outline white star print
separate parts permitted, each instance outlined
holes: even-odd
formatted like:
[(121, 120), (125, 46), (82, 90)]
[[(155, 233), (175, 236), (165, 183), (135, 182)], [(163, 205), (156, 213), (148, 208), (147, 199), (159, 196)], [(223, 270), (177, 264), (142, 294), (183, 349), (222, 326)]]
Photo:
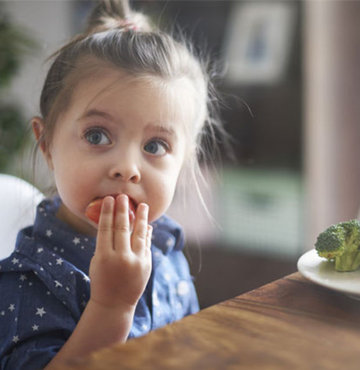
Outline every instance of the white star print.
[(166, 245), (170, 248), (173, 247), (174, 243), (174, 240), (171, 238), (170, 238), (166, 241)]
[(15, 344), (16, 343), (19, 341), (19, 337), (17, 334), (15, 337), (14, 335), (12, 340)]
[(54, 283), (55, 283), (55, 287), (62, 287), (63, 286), (59, 281), (55, 280)]
[(19, 279), (22, 281), (27, 280), (27, 279), (26, 275), (22, 274)]
[(36, 315), (40, 315), (38, 316), (43, 317), (44, 314), (46, 314), (46, 310), (45, 312), (44, 307), (40, 307), (42, 308), (37, 308), (37, 309)]
[(39, 253), (43, 252), (43, 248), (38, 248), (37, 251), (37, 253)]
[(159, 306), (160, 302), (159, 301), (158, 296), (156, 291), (154, 291), (152, 297), (153, 301), (153, 305), (155, 306)]
[(79, 244), (80, 242), (80, 238), (76, 237), (74, 237), (73, 242), (75, 245)]
[(39, 326), (35, 324), (32, 326), (32, 330), (34, 331), (38, 331), (39, 330)]
[(90, 278), (89, 277), (85, 275), (83, 278), (84, 281), (89, 282), (90, 280)]
[(189, 287), (188, 283), (184, 280), (183, 280), (179, 282), (177, 286), (177, 294), (181, 296), (183, 296), (189, 294)]
[(9, 308), (8, 308), (12, 313), (15, 309), (15, 304), (10, 304)]
[(5, 316), (5, 311), (1, 311), (0, 315), (3, 316)]
[(56, 265), (62, 265), (63, 261), (63, 259), (62, 258), (58, 258), (57, 260), (56, 258)]
[(19, 259), (18, 259), (14, 257), (11, 261), (14, 265), (19, 263)]
[(180, 310), (182, 309), (182, 304), (179, 300), (176, 304), (177, 309)]
[(53, 234), (52, 230), (48, 229), (47, 231), (46, 229), (46, 235), (47, 237), (51, 237)]

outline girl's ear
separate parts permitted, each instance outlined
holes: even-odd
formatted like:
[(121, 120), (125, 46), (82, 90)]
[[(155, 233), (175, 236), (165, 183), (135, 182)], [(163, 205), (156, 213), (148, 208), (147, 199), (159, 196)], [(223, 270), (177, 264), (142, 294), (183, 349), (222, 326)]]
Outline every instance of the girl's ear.
[(39, 147), (41, 150), (50, 168), (53, 169), (50, 151), (45, 140), (44, 133), (44, 123), (42, 118), (40, 117), (33, 117), (31, 122), (33, 131), (34, 134)]

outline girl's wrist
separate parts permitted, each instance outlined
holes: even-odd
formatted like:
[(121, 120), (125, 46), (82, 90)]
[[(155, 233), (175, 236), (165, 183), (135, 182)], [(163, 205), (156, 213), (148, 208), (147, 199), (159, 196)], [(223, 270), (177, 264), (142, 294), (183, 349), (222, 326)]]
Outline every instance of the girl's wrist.
[(106, 340), (110, 343), (122, 342), (126, 341), (132, 326), (135, 313), (136, 306), (124, 304), (122, 305), (107, 306), (90, 298), (84, 312), (86, 311), (86, 316), (94, 318), (101, 323), (102, 330), (106, 333)]
[(122, 316), (122, 313), (124, 316), (128, 315), (133, 316), (135, 311), (136, 305), (126, 303), (126, 302), (117, 301), (116, 304), (111, 305), (102, 303), (91, 297), (90, 296), (90, 300), (88, 302), (87, 307), (99, 313), (100, 314), (101, 313), (105, 315), (111, 315)]
[(75, 329), (70, 337), (46, 369), (57, 368), (61, 368), (56, 366), (63, 364), (66, 360), (88, 356), (91, 353), (114, 344), (121, 343), (126, 341), (132, 326), (135, 310), (135, 306), (129, 305), (106, 306), (95, 300), (90, 299)]

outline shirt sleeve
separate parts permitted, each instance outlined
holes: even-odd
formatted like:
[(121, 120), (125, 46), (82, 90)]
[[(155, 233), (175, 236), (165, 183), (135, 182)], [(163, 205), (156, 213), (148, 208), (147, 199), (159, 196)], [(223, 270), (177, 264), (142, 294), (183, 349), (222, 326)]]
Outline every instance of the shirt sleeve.
[(183, 316), (185, 316), (199, 312), (199, 306), (198, 299), (195, 287), (193, 282), (193, 278), (190, 273), (188, 262), (182, 251), (176, 251), (174, 258), (176, 262), (174, 263), (176, 267), (179, 278), (179, 280), (176, 285), (176, 291), (177, 299), (181, 302), (183, 309)]
[(67, 340), (77, 324), (64, 303), (60, 301), (51, 293), (43, 282), (32, 272), (8, 272), (0, 274), (0, 332), (2, 336), (0, 344), (0, 370), (11, 370), (18, 369), (27, 370), (40, 369), (47, 365)]
[(184, 234), (181, 228), (179, 227), (175, 229), (174, 236), (175, 237), (174, 248), (172, 252), (172, 262), (177, 272), (179, 279), (176, 285), (176, 292), (177, 298), (181, 303), (182, 308), (183, 306), (183, 311), (182, 315), (185, 316), (199, 312), (199, 304), (197, 295), (195, 287), (193, 281), (194, 280), (190, 272), (188, 261), (183, 252), (185, 243)]

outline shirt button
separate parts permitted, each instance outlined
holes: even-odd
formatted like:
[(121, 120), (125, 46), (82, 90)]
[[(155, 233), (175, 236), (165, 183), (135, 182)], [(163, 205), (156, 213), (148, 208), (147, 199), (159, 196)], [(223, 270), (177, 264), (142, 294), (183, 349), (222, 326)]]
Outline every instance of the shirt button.
[(189, 285), (187, 281), (183, 280), (177, 284), (177, 293), (179, 296), (183, 296), (188, 294), (189, 292)]

